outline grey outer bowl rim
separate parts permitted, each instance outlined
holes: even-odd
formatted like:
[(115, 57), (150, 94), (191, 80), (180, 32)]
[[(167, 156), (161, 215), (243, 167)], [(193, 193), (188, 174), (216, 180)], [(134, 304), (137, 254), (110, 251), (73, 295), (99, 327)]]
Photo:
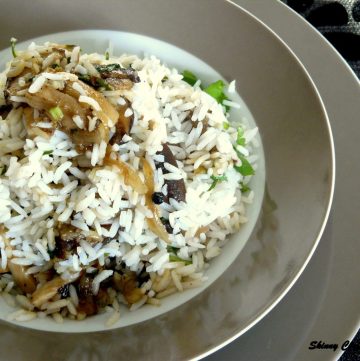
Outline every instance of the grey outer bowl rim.
[[(246, 332), (269, 313), (284, 297), (299, 278), (307, 265), (316, 249), (325, 228), (330, 212), (334, 194), (335, 184), (335, 155), (334, 142), (329, 119), (320, 94), (314, 82), (305, 67), (287, 44), (272, 29), (250, 12), (239, 5), (230, 0), (226, 0), (226, 2), (234, 6), (260, 25), (268, 32), (284, 47), (285, 47), (289, 54), (300, 67), (312, 87), (322, 111), (324, 119), (326, 123), (331, 154), (331, 181), (326, 210), (322, 223), (314, 242), (302, 266), (288, 284), (281, 292), (281, 293), (273, 298), (273, 301), (269, 302), (270, 306), (267, 305), (254, 316), (252, 321), (248, 323), (248, 325), (240, 330), (232, 336), (219, 342), (217, 346), (211, 347), (195, 356), (191, 359), (199, 359), (205, 357), (210, 354), (225, 346)], [(107, 30), (114, 31), (114, 29), (94, 29), (84, 28), (83, 30)], [(21, 327), (23, 329), (19, 324), (17, 327)]]
[(301, 68), (313, 89), (319, 103), (325, 119), (327, 128), (331, 155), (331, 183), (328, 202), (322, 224), (315, 239), (314, 243), (309, 252), (304, 263), (286, 287), (282, 290), (280, 294), (274, 297), (269, 306), (266, 305), (254, 316), (252, 321), (245, 327), (233, 334), (233, 336), (219, 342), (217, 346), (211, 347), (207, 350), (193, 357), (191, 360), (199, 360), (211, 354), (224, 347), (245, 333), (260, 321), (277, 306), (278, 303), (283, 299), (300, 277), (302, 273), (305, 269), (313, 255), (319, 243), (325, 229), (330, 214), (334, 196), (335, 186), (336, 167), (335, 160), (335, 151), (334, 140), (329, 118), (326, 109), (319, 91), (309, 73), (298, 57), (281, 37), (266, 24), (250, 12), (231, 0), (224, 0), (243, 12), (253, 20), (259, 24), (275, 38), (279, 42), (286, 48), (290, 55)]

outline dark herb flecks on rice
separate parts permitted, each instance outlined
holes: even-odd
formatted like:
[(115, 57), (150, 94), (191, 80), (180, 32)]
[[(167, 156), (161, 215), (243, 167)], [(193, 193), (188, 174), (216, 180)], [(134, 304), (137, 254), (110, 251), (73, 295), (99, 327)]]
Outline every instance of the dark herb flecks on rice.
[(251, 203), (254, 195), (248, 184), (256, 169), (256, 157), (253, 153), (257, 130), (230, 119), (229, 108), (239, 106), (230, 99), (235, 90), (235, 81), (228, 86), (221, 79), (205, 85), (190, 71), (179, 72), (164, 65), (155, 56), (140, 58), (134, 55), (113, 56), (110, 48), (103, 54), (86, 54), (76, 45), (46, 43), (42, 45), (31, 44), (26, 50), (15, 47), (16, 39), (12, 39), (12, 60), (0, 77), (0, 289), (6, 302), (22, 308), (9, 316), (9, 320), (26, 321), (48, 315), (60, 323), (65, 318), (80, 320), (113, 307), (113, 312), (107, 324), (119, 321), (120, 307), (128, 307), (132, 312), (145, 304), (159, 306), (161, 298), (173, 293), (202, 285), (206, 279), (205, 266), (213, 258), (219, 255), (228, 235), (237, 231), (246, 220), (246, 203)]

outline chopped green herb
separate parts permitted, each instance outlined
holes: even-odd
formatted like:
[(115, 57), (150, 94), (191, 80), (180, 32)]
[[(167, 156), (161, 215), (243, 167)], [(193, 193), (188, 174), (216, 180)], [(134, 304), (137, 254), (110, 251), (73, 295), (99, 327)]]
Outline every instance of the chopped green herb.
[(64, 115), (60, 107), (56, 106), (57, 107), (50, 108), (49, 111), (50, 115), (55, 122), (57, 122), (61, 120), (64, 116)]
[(100, 73), (107, 72), (111, 72), (115, 70), (121, 70), (121, 66), (120, 65), (115, 63), (116, 64), (100, 65), (95, 65), (96, 70)]
[(227, 181), (228, 180), (226, 176), (227, 175), (216, 176), (212, 175), (210, 178), (214, 181), (213, 182), (210, 187), (209, 190), (209, 191), (213, 189), (217, 184), (218, 183), (223, 181)]
[(11, 49), (13, 57), (16, 58), (17, 56), (17, 54), (15, 48), (16, 42), (17, 44), (17, 39), (13, 38), (10, 39), (11, 45)]
[(1, 176), (5, 174), (7, 170), (7, 166), (5, 165), (2, 167), (1, 174), (0, 173)]
[(244, 133), (244, 131), (242, 127), (240, 125), (237, 129), (238, 138), (239, 137), (243, 137)]
[[(176, 254), (178, 251), (180, 249), (172, 246), (167, 246), (167, 251), (168, 253), (172, 253)], [(161, 217), (161, 220), (165, 219), (166, 220), (165, 218)]]
[(230, 126), (231, 125), (227, 122), (223, 122), (223, 128), (226, 130), (228, 130)]
[(87, 74), (78, 74), (78, 79), (83, 81), (86, 82), (90, 82), (91, 79), (89, 75)]
[(217, 80), (219, 81), (214, 82), (204, 89), (204, 91), (214, 98), (218, 103), (222, 104), (224, 100), (226, 100), (228, 99), (224, 92), (225, 85), (223, 81), (221, 80)]
[(183, 77), (183, 80), (192, 86), (196, 83), (198, 79), (193, 73), (188, 70), (184, 70), (182, 73)]
[(53, 150), (46, 150), (48, 151), (45, 151), (44, 150), (43, 155), (49, 155), (53, 153)]
[(172, 246), (167, 246), (167, 251), (169, 254), (169, 261), (172, 262), (184, 262), (186, 266), (187, 265), (192, 264), (192, 261), (186, 260), (183, 259), (177, 256), (177, 253), (179, 250), (180, 249)]
[(236, 143), (239, 145), (243, 145), (241, 146), (245, 145), (246, 142), (244, 136), (243, 138), (244, 133), (244, 129), (243, 131), (242, 127), (238, 127), (237, 132), (237, 138)]
[(108, 51), (106, 51), (105, 54), (105, 60), (109, 60), (110, 56)]
[(247, 176), (255, 174), (255, 172), (252, 166), (246, 158), (237, 151), (238, 158), (239, 158), (242, 164), (240, 165), (242, 166), (234, 166), (234, 169), (244, 176)]
[(240, 184), (241, 188), (240, 188), (242, 193), (245, 193), (251, 190), (249, 186), (246, 185), (242, 182), (240, 182)]
[(186, 260), (185, 260), (173, 254), (170, 254), (169, 257), (169, 261), (172, 262), (183, 262), (186, 264), (184, 265), (188, 265), (192, 264), (192, 261)]
[(168, 80), (168, 78), (169, 77), (165, 76), (164, 77), (162, 80), (162, 82), (164, 82)]

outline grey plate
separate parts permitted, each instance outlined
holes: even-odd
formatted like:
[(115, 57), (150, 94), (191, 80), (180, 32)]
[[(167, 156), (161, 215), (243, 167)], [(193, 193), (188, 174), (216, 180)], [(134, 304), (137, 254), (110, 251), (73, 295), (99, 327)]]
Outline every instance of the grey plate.
[[(237, 79), (240, 93), (252, 112), (260, 128), (266, 153), (268, 190), (256, 230), (241, 255), (224, 275), (205, 292), (185, 305), (156, 319), (118, 331), (88, 335), (67, 336), (25, 330), (2, 324), (1, 332), (2, 355), (4, 359), (26, 359), (30, 348), (34, 360), (49, 358), (53, 360), (106, 359), (154, 359), (187, 359), (208, 352), (247, 330), (275, 305), (297, 279), (313, 252), (327, 217), (333, 189), (333, 152), (330, 131), (323, 105), (312, 82), (301, 65), (277, 37), (247, 13), (227, 3), (218, 1), (132, 1), (113, 1), (89, 3), (85, 1), (56, 1), (23, 3), (18, 0), (3, 4), (0, 20), (4, 29), (12, 29), (14, 23), (22, 23), (15, 32), (1, 31), (0, 45), (5, 46), (11, 34), (21, 40), (52, 32), (82, 28), (109, 28), (142, 33), (165, 40), (195, 54), (227, 77)], [(41, 21), (37, 20), (41, 9)]]
[[(358, 189), (360, 182), (360, 165), (358, 158), (360, 147), (357, 139), (360, 132), (359, 116), (360, 112), (360, 85), (359, 81), (344, 60), (330, 44), (311, 26), (299, 16), (280, 2), (267, 2), (239, 0), (238, 3), (250, 11), (272, 28), (289, 45), (306, 67), (318, 88), (327, 110), (334, 135), (337, 163), (337, 177), (335, 195), (330, 219), (317, 249), (308, 266), (296, 284), (274, 310), (247, 333), (223, 349), (208, 357), (209, 361), (222, 360), (253, 361), (263, 360), (270, 361), (322, 361), (337, 360), (343, 352), (340, 348), (347, 340), (351, 340), (360, 327), (360, 286), (359, 282), (360, 266), (359, 257), (360, 251), (359, 230), (360, 193)], [(336, 352), (332, 350), (308, 350), (310, 342), (315, 340), (338, 345)]]

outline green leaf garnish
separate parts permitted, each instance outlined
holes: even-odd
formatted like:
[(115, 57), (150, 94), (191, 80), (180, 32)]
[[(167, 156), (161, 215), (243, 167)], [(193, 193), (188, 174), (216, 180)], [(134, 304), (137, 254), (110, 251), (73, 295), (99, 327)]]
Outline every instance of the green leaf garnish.
[(234, 169), (240, 173), (241, 175), (246, 176), (254, 175), (255, 173), (255, 172), (252, 166), (246, 158), (242, 155), (237, 152), (237, 154), (242, 164), (239, 166), (234, 165)]
[(214, 82), (204, 89), (204, 91), (214, 98), (218, 103), (222, 104), (224, 100), (228, 99), (224, 92), (225, 85), (223, 81), (221, 80), (217, 80), (219, 81)]
[(209, 189), (208, 189), (209, 191), (213, 189), (214, 189), (217, 184), (218, 183), (223, 181), (227, 181), (228, 180), (226, 176), (227, 175), (215, 176), (213, 175), (210, 177), (213, 181)]
[(169, 261), (172, 262), (183, 262), (186, 264), (184, 265), (188, 265), (192, 264), (192, 261), (186, 260), (185, 260), (181, 258), (176, 255), (172, 254), (170, 254), (169, 257)]
[(193, 73), (188, 70), (184, 70), (182, 73), (183, 77), (183, 81), (184, 81), (191, 85), (192, 87), (196, 83), (198, 79)]
[(223, 128), (226, 130), (228, 130), (230, 126), (231, 125), (227, 122), (223, 122)]
[(48, 151), (45, 151), (44, 150), (43, 155), (49, 155), (53, 153), (53, 150), (46, 150)]
[(179, 250), (180, 249), (172, 246), (167, 246), (167, 251), (169, 254), (169, 261), (172, 262), (184, 262), (186, 266), (187, 265), (192, 264), (192, 261), (186, 260), (183, 259), (177, 256), (177, 253)]
[(17, 56), (17, 54), (15, 48), (16, 42), (17, 44), (17, 39), (13, 38), (10, 39), (11, 45), (11, 49), (13, 57), (16, 58)]
[[(177, 254), (177, 253), (179, 249), (179, 248), (172, 246), (167, 246), (167, 251), (168, 253), (172, 253)], [(165, 218), (161, 217), (161, 220), (165, 219), (166, 220)]]
[(241, 146), (245, 145), (246, 142), (244, 136), (243, 138), (244, 133), (244, 129), (243, 131), (242, 127), (238, 127), (237, 132), (237, 138), (236, 143), (239, 145), (243, 145)]
[(2, 167), (1, 174), (0, 173), (1, 176), (5, 174), (7, 170), (7, 166), (5, 165)]
[(105, 60), (109, 60), (110, 56), (108, 51), (106, 51), (105, 54)]
[(49, 109), (49, 113), (51, 117), (55, 122), (59, 122), (64, 116), (64, 115), (60, 107), (57, 106)]
[(251, 189), (250, 187), (246, 185), (242, 182), (240, 182), (241, 189), (240, 187), (240, 189), (242, 193), (245, 193), (250, 191)]

